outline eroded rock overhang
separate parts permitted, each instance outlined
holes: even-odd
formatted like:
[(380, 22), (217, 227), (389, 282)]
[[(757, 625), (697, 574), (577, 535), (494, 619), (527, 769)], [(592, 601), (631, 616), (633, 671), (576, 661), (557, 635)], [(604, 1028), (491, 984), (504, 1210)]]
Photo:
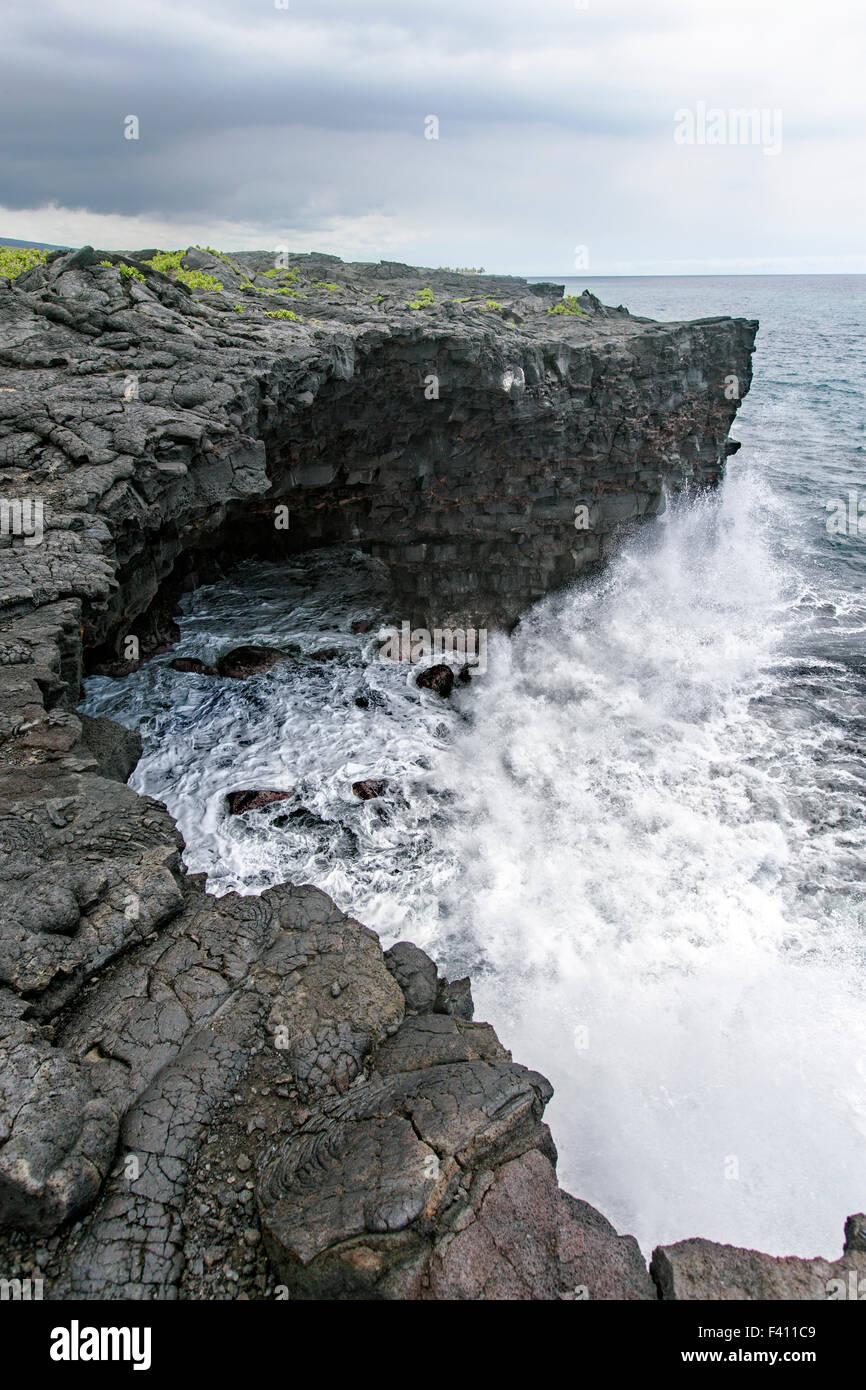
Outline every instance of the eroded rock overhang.
[[(25, 606), (73, 595), (81, 600), (86, 645), (117, 648), (168, 577), (179, 570), (195, 574), (197, 555), (285, 554), (333, 542), (355, 541), (389, 565), (404, 616), (430, 625), (512, 623), (529, 604), (602, 557), (623, 525), (659, 513), (665, 491), (715, 483), (723, 471), (732, 419), (750, 384), (756, 322), (724, 318), (666, 325), (641, 320), (582, 295), (578, 315), (550, 315), (561, 288), (492, 277), (467, 277), (401, 267), (351, 267), (299, 256), (292, 262), (291, 298), (276, 294), (267, 256), (235, 257), (231, 266), (197, 251), (191, 258), (222, 278), (223, 291), (196, 295), (137, 261), (143, 282), (99, 262), (118, 259), (86, 249), (57, 257), (0, 291), (3, 385), (0, 401), (0, 456), (7, 493), (39, 498), (44, 507), (44, 541), (38, 546), (13, 545), (0, 603)], [(432, 288), (434, 305), (412, 309), (422, 287)], [(268, 318), (288, 304), (300, 319)]]

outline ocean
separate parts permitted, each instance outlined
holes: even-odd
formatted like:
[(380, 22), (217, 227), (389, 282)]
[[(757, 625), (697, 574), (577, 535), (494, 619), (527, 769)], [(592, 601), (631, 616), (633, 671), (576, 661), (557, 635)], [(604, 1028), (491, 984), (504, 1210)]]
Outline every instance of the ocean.
[[(489, 1020), (517, 1059), (546, 1073), (556, 1089), (547, 1114), (560, 1154), (560, 1182), (640, 1240), (643, 1249), (695, 1235), (783, 1254), (838, 1256), (845, 1215), (866, 1208), (866, 656), (866, 276), (574, 278), (565, 287), (664, 321), (728, 314), (760, 319), (754, 382), (731, 432), (743, 444), (716, 493), (670, 503), (664, 516), (627, 538), (605, 571), (537, 604), (511, 636), (491, 635), (486, 673), (446, 702), (416, 688), (411, 670), (379, 660), (375, 624), (387, 605), (387, 580), (379, 564), (352, 550), (321, 551), (278, 565), (252, 561), (185, 599), (177, 654), (209, 659), (241, 642), (293, 646), (293, 659), (246, 683), (176, 674), (160, 656), (124, 680), (89, 679), (83, 708), (141, 729), (145, 750), (130, 785), (167, 803), (187, 840), (186, 862), (216, 892), (257, 892), (280, 881), (314, 882), (389, 943), (408, 938), (432, 953), (449, 976), (472, 973), (477, 1018)], [(284, 787), (293, 798), (247, 818), (226, 816), (227, 790)], [(353, 780), (387, 778), (388, 795), (362, 804), (350, 791)], [(374, 622), (372, 632), (351, 634), (356, 618)]]

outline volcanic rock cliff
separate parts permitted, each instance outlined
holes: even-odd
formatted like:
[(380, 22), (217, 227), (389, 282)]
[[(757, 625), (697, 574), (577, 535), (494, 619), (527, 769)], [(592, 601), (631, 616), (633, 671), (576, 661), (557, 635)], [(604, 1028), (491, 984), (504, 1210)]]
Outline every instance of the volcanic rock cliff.
[[(658, 1294), (635, 1242), (556, 1185), (554, 1144), (542, 1119), (550, 1084), (513, 1061), (488, 1025), (474, 1022), (468, 981), (447, 982), (423, 953), (404, 942), (383, 955), (377, 938), (314, 888), (283, 886), (256, 897), (213, 898), (181, 865), (182, 840), (164, 807), (123, 785), (137, 759), (137, 738), (109, 722), (76, 715), (83, 673), (97, 666), (119, 674), (171, 638), (175, 598), (233, 559), (352, 542), (389, 566), (403, 616), (427, 626), (509, 624), (537, 597), (601, 558), (623, 525), (659, 513), (666, 491), (716, 482), (729, 452), (728, 429), (749, 383), (756, 323), (726, 318), (660, 325), (605, 306), (587, 292), (558, 312), (562, 287), (390, 265), (346, 265), (333, 257), (185, 254), (193, 289), (153, 267), (154, 253), (116, 254), (85, 249), (56, 255), (0, 289), (0, 1216), (0, 1271), (45, 1276), (48, 1297), (653, 1298)], [(720, 1296), (696, 1275), (678, 1246), (653, 1265), (663, 1296)]]

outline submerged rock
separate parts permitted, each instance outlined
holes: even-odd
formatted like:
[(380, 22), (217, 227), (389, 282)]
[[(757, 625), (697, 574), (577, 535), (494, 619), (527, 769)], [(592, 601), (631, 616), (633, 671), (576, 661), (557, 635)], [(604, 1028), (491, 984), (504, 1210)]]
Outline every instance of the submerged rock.
[(217, 667), (218, 674), (233, 679), (242, 680), (268, 671), (275, 665), (288, 659), (291, 654), (283, 650), (254, 645), (240, 647), (233, 649), (220, 658)]
[(367, 779), (352, 783), (352, 790), (354, 795), (365, 801), (377, 798), (385, 794), (388, 789), (389, 784), (386, 779)]
[(354, 703), (356, 707), (364, 709), (371, 708), (383, 708), (387, 707), (387, 701), (384, 695), (377, 689), (370, 687), (363, 687), (358, 691), (354, 697)]
[(172, 660), (169, 664), (172, 670), (187, 674), (201, 674), (209, 676), (215, 676), (219, 674), (216, 667), (208, 664), (197, 658), (186, 658), (180, 657)]
[(227, 803), (230, 814), (235, 815), (243, 814), (290, 798), (294, 794), (288, 791), (272, 790), (237, 790), (227, 794)]

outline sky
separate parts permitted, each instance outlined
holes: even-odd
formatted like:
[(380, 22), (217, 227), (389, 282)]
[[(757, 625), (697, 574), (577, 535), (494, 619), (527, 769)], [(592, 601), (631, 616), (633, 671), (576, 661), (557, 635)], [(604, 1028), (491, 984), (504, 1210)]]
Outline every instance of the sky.
[(866, 7), (861, 0), (574, 0), (180, 0), (45, 0), (26, 5), (7, 0), (0, 57), (0, 236), (113, 249), (173, 248), (199, 243), (227, 250), (287, 248), (330, 252), (351, 260), (391, 259), (428, 266), (474, 266), (501, 273), (566, 275), (866, 272), (866, 180), (864, 174)]

